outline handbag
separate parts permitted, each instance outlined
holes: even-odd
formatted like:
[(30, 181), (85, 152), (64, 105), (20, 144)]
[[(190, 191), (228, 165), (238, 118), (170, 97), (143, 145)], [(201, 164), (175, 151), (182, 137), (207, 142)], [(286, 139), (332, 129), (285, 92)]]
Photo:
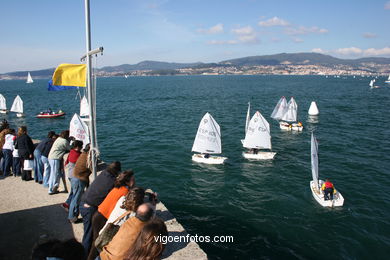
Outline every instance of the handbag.
[(24, 170), (29, 171), (33, 170), (34, 165), (34, 161), (32, 160), (24, 160), (23, 169)]
[(96, 239), (94, 244), (99, 253), (102, 251), (103, 247), (107, 245), (112, 239), (118, 231), (120, 227), (119, 225), (115, 224), (116, 223), (126, 216), (131, 213), (131, 211), (127, 211), (119, 217), (113, 222), (112, 223), (108, 223), (104, 229), (101, 233)]

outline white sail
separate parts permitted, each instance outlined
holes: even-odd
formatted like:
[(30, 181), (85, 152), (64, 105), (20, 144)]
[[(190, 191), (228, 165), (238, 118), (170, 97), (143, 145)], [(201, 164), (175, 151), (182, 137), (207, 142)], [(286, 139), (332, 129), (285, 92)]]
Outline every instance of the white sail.
[(318, 164), (318, 143), (313, 133), (312, 132), (311, 139), (311, 157), (312, 175), (313, 181), (316, 186), (316, 187), (319, 191), (319, 184), (318, 179), (319, 175)]
[(33, 80), (29, 72), (28, 73), (26, 83), (33, 83)]
[(287, 109), (287, 102), (285, 98), (286, 97), (282, 97), (278, 102), (273, 111), (271, 115), (271, 118), (278, 120), (280, 120), (285, 113)]
[(297, 120), (297, 110), (298, 108), (294, 98), (292, 96), (290, 100), (288, 103), (287, 109), (286, 111), (281, 118), (281, 120), (289, 122), (296, 122)]
[(375, 80), (371, 80), (369, 84), (370, 87), (373, 88)]
[(247, 131), (250, 119), (250, 102), (248, 102), (248, 108), (246, 118), (245, 131), (245, 135), (247, 132)]
[(250, 121), (243, 145), (246, 148), (267, 149), (271, 149), (271, 139), (269, 123), (267, 121), (261, 114), (258, 110), (256, 112)]
[(23, 102), (19, 95), (17, 95), (17, 96), (14, 100), (14, 101), (10, 110), (11, 112), (22, 113), (23, 113)]
[(218, 154), (222, 152), (221, 145), (221, 138), (220, 127), (211, 115), (207, 112), (203, 117), (199, 125), (192, 149), (192, 151), (199, 152), (199, 153)]
[(390, 83), (390, 74), (385, 82), (386, 83)]
[(69, 135), (74, 137), (76, 140), (80, 140), (83, 141), (83, 146), (88, 145), (86, 144), (90, 143), (89, 132), (88, 127), (81, 119), (77, 114), (76, 112), (70, 122)]
[(308, 111), (309, 116), (310, 115), (318, 115), (319, 113), (319, 111), (315, 101), (312, 101)]
[(84, 95), (80, 102), (80, 116), (88, 116), (90, 115), (89, 111), (89, 107), (87, 99)]
[(4, 110), (8, 109), (6, 107), (6, 102), (5, 98), (1, 93), (0, 95), (0, 110)]

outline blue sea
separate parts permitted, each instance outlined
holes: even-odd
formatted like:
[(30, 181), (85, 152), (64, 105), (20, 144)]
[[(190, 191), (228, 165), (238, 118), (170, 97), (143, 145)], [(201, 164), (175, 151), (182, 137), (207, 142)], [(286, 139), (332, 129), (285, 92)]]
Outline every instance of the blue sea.
[[(160, 198), (191, 235), (215, 236), (226, 235), (233, 236), (234, 243), (199, 243), (211, 259), (388, 259), (390, 252), (390, 87), (385, 87), (385, 78), (376, 79), (381, 88), (370, 90), (368, 84), (371, 79), (358, 77), (327, 78), (320, 76), (168, 76), (156, 77), (97, 78), (97, 121), (98, 141), (102, 159), (107, 162), (118, 160), (122, 162), (124, 169), (131, 168), (135, 170), (137, 185), (151, 188), (159, 193)], [(76, 91), (47, 92), (47, 80), (37, 80), (32, 84), (27, 84), (23, 81), (2, 81), (0, 83), (0, 93), (4, 95), (9, 108), (16, 95), (20, 95), (24, 102), (26, 117), (19, 119), (12, 113), (0, 116), (7, 119), (13, 127), (27, 125), (30, 135), (37, 140), (43, 138), (50, 129), (59, 132), (68, 128), (70, 119), (80, 109)], [(240, 141), (243, 137), (247, 105), (250, 100), (253, 114), (257, 109), (270, 122), (273, 148), (277, 154), (274, 160), (261, 162), (249, 161), (241, 156), (243, 149)], [(223, 155), (229, 158), (225, 165), (214, 166), (198, 164), (191, 161), (191, 149), (200, 119), (208, 111), (221, 126)], [(310, 135), (313, 130), (319, 142), (320, 174), (321, 179), (330, 178), (345, 199), (344, 207), (335, 209), (323, 208), (313, 199), (309, 186), (311, 178), (310, 149)], [(302, 133), (282, 132), (275, 121), (269, 117), (280, 96), (294, 97), (298, 105), (298, 117), (305, 127)], [(55, 110), (61, 109), (68, 113), (65, 119), (38, 119), (34, 116), (49, 107)], [(311, 101), (315, 100), (321, 113), (315, 121), (309, 119), (307, 113)]]

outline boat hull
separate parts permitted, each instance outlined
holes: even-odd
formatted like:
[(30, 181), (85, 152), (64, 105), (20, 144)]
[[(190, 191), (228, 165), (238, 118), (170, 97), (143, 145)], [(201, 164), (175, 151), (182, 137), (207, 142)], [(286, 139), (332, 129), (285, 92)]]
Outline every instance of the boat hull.
[(0, 114), (7, 114), (9, 112), (6, 110), (0, 110)]
[(192, 160), (199, 163), (212, 164), (223, 164), (227, 159), (227, 157), (217, 156), (211, 156), (211, 155), (207, 158), (204, 157), (204, 154), (195, 154), (192, 156)]
[(16, 113), (16, 116), (19, 118), (24, 117), (24, 114), (22, 113)]
[(273, 159), (276, 154), (276, 152), (268, 152), (260, 151), (256, 153), (258, 154), (249, 153), (247, 152), (243, 152), (243, 157), (247, 159), (258, 160), (269, 160)]
[[(312, 194), (315, 199), (321, 206), (326, 207), (339, 207), (343, 206), (344, 200), (344, 199), (340, 192), (337, 191), (334, 195), (334, 199), (332, 200), (324, 200), (324, 194), (322, 190), (318, 191), (316, 187), (315, 186), (314, 181), (310, 181), (310, 188), (312, 192)], [(320, 188), (321, 186), (323, 182), (324, 181), (320, 180)]]
[(56, 114), (39, 114), (35, 117), (40, 118), (60, 118), (65, 116), (67, 114), (65, 113), (60, 113)]
[(281, 122), (279, 123), (280, 127), (281, 130), (290, 131), (296, 131), (301, 132), (303, 130), (303, 126), (298, 124), (299, 123), (288, 124), (290, 123), (285, 122)]

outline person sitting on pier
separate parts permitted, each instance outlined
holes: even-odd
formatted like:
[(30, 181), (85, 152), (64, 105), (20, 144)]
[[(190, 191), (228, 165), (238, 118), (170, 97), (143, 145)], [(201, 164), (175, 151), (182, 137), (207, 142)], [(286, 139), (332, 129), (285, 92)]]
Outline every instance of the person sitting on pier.
[(324, 182), (321, 188), (324, 192), (324, 200), (333, 200), (334, 186), (330, 181), (329, 179), (326, 179), (325, 184)]
[(129, 219), (120, 227), (118, 231), (110, 242), (105, 246), (100, 254), (101, 260), (121, 260), (129, 254), (129, 251), (132, 247), (140, 232), (147, 222), (151, 220), (154, 216), (155, 212), (152, 205), (149, 203), (144, 203), (139, 206), (136, 213), (136, 216)]
[(131, 260), (154, 259), (161, 259), (161, 256), (165, 248), (165, 244), (161, 241), (156, 241), (157, 237), (163, 238), (168, 236), (167, 228), (163, 220), (159, 218), (155, 218), (148, 222), (143, 228), (137, 238), (132, 247), (129, 251), (129, 254), (125, 260)]

